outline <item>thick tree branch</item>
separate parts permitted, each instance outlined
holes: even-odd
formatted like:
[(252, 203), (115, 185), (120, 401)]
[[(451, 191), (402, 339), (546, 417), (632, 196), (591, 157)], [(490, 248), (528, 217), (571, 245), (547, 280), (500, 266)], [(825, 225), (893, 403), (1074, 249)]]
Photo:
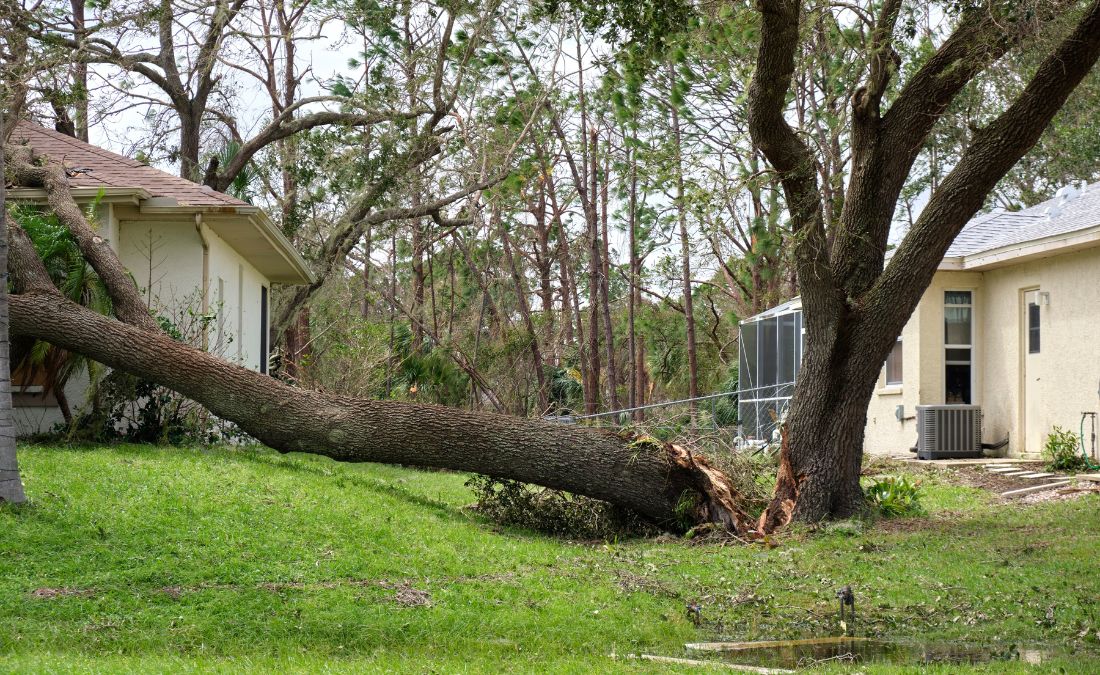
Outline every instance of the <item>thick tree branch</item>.
[(832, 252), (833, 275), (842, 282), (846, 296), (857, 299), (871, 286), (882, 272), (891, 225), (901, 191), (929, 134), (956, 96), (977, 76), (1033, 30), (1033, 23), (1051, 18), (1066, 6), (1065, 0), (1056, 0), (1039, 6), (1039, 17), (1021, 11), (1016, 2), (1000, 2), (964, 9), (958, 25), (937, 51), (904, 85), (887, 112), (880, 117), (879, 103), (897, 58), (889, 47), (898, 7), (886, 2), (872, 37), (869, 83), (853, 95), (852, 173)]
[[(901, 317), (878, 331), (890, 337), (898, 333), (930, 282), (941, 259), (960, 230), (981, 207), (990, 191), (1018, 160), (1032, 148), (1069, 96), (1100, 58), (1100, 0), (1093, 0), (1075, 28), (1043, 62), (1016, 101), (989, 125), (978, 131), (956, 166), (945, 179), (905, 238), (879, 280), (867, 295), (867, 312), (876, 315)], [(903, 314), (888, 311), (890, 306), (900, 304), (911, 309)]]
[(795, 57), (798, 50), (801, 3), (797, 0), (761, 0), (761, 41), (758, 51), (756, 68), (748, 94), (748, 117), (750, 136), (779, 174), (794, 231), (795, 257), (806, 312), (808, 333), (826, 329), (825, 325), (814, 325), (818, 318), (835, 314), (822, 310), (838, 301), (827, 257), (822, 207), (818, 190), (815, 158), (809, 148), (788, 124), (784, 116), (787, 95), (795, 68)]
[(7, 213), (9, 242), (8, 261), (8, 270), (12, 283), (14, 293), (38, 292), (62, 296), (53, 283), (29, 236), (13, 216)]
[(45, 188), (50, 208), (71, 233), (85, 258), (103, 282), (112, 298), (115, 314), (122, 320), (145, 330), (159, 332), (160, 328), (150, 313), (132, 278), (122, 265), (109, 242), (95, 232), (72, 197), (64, 167), (58, 162), (47, 162), (43, 165), (37, 164), (29, 147), (8, 145), (3, 146), (10, 173), (18, 185)]
[(243, 170), (256, 154), (268, 146), (280, 140), (317, 127), (338, 124), (349, 126), (367, 126), (400, 119), (413, 119), (430, 111), (427, 110), (401, 111), (374, 113), (358, 113), (334, 111), (319, 111), (302, 117), (294, 118), (293, 112), (310, 103), (331, 99), (329, 97), (315, 97), (301, 101), (284, 111), (274, 120), (253, 137), (242, 144), (240, 148), (229, 163), (212, 175), (208, 172), (204, 182), (217, 191), (225, 192), (239, 173)]

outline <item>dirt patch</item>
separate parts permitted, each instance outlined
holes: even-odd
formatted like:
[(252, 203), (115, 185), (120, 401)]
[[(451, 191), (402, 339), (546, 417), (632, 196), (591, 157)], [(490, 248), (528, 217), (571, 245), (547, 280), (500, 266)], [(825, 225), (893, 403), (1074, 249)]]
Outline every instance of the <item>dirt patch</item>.
[(681, 595), (658, 580), (624, 570), (616, 570), (615, 574), (617, 578), (617, 586), (626, 593), (639, 592), (651, 595), (673, 598), (677, 598)]
[(407, 581), (397, 585), (384, 582), (380, 582), (380, 585), (394, 591), (393, 601), (399, 605), (406, 607), (430, 607), (432, 604), (431, 595), (426, 591), (415, 589)]
[[(953, 474), (959, 484), (974, 487), (980, 488), (999, 493), (1016, 489), (1020, 489), (1040, 484), (1040, 481), (1008, 476), (990, 471), (980, 466), (951, 468), (944, 471)], [(1035, 471), (1042, 470), (1037, 467)]]
[(1035, 504), (1052, 502), (1065, 501), (1079, 498), (1087, 494), (1096, 494), (1100, 493), (1100, 485), (1093, 483), (1067, 486), (1028, 494), (1017, 499), (1018, 503), (1027, 504)]
[(167, 586), (159, 589), (157, 591), (173, 599), (177, 600), (184, 594), (184, 588), (180, 586)]
[(926, 531), (946, 531), (957, 526), (963, 515), (957, 512), (945, 511), (931, 516), (921, 516), (901, 518), (881, 518), (874, 523), (874, 529), (881, 532), (902, 534)]
[[(964, 466), (960, 467), (938, 467), (934, 468), (942, 478), (952, 483), (986, 490), (1000, 495), (1005, 492), (1038, 486), (1048, 483), (1072, 478), (1072, 476), (1056, 474), (1043, 479), (1032, 479), (1010, 476), (990, 471), (981, 466)], [(1086, 494), (1100, 493), (1100, 485), (1079, 481), (1068, 486), (1037, 491), (1018, 496), (1004, 497), (1003, 501), (1021, 504), (1035, 504), (1076, 499)], [(1020, 469), (1031, 469), (1035, 472), (1045, 472), (1044, 467), (1023, 465)]]

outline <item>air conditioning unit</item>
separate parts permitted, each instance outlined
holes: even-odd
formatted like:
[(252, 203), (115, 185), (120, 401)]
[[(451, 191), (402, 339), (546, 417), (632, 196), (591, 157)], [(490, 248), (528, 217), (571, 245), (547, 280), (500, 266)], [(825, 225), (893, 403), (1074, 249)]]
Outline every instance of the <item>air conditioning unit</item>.
[(917, 449), (919, 459), (971, 458), (982, 456), (981, 407), (976, 405), (929, 405), (916, 407), (917, 413), (918, 440)]

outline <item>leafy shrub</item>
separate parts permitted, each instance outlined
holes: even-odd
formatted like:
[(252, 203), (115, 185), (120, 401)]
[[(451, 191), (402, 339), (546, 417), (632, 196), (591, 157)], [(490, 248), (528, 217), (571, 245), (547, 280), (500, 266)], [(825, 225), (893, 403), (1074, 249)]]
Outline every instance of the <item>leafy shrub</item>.
[(920, 482), (913, 482), (904, 476), (887, 476), (874, 481), (865, 490), (865, 497), (870, 506), (880, 515), (887, 518), (896, 517), (905, 517), (922, 515), (926, 512), (920, 502)]
[(465, 483), (475, 493), (477, 511), (498, 523), (525, 528), (549, 534), (586, 539), (612, 539), (624, 536), (655, 534), (658, 530), (631, 511), (603, 501), (566, 492), (534, 486), (510, 480), (497, 479), (485, 476), (474, 476)]
[(1078, 434), (1055, 425), (1047, 438), (1043, 453), (1048, 460), (1047, 468), (1056, 471), (1078, 471), (1087, 468), (1086, 458), (1080, 453), (1080, 442)]
[(68, 431), (68, 439), (99, 443), (118, 441), (179, 446), (239, 442), (248, 437), (234, 425), (212, 415), (198, 404), (166, 388), (146, 380), (118, 371), (113, 371), (94, 385), (91, 402)]

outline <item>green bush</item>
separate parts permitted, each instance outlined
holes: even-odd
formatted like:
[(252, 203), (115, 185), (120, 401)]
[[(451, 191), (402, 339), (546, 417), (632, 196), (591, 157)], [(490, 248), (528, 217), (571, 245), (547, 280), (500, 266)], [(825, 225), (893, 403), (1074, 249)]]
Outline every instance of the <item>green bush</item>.
[(920, 491), (919, 482), (913, 482), (904, 476), (888, 476), (876, 480), (865, 489), (865, 496), (870, 506), (880, 515), (887, 518), (896, 517), (906, 517), (922, 515), (926, 512), (920, 502)]
[(1078, 434), (1055, 425), (1052, 431), (1047, 437), (1043, 455), (1048, 459), (1047, 468), (1056, 471), (1079, 471), (1088, 467), (1085, 458), (1080, 451), (1080, 442)]

